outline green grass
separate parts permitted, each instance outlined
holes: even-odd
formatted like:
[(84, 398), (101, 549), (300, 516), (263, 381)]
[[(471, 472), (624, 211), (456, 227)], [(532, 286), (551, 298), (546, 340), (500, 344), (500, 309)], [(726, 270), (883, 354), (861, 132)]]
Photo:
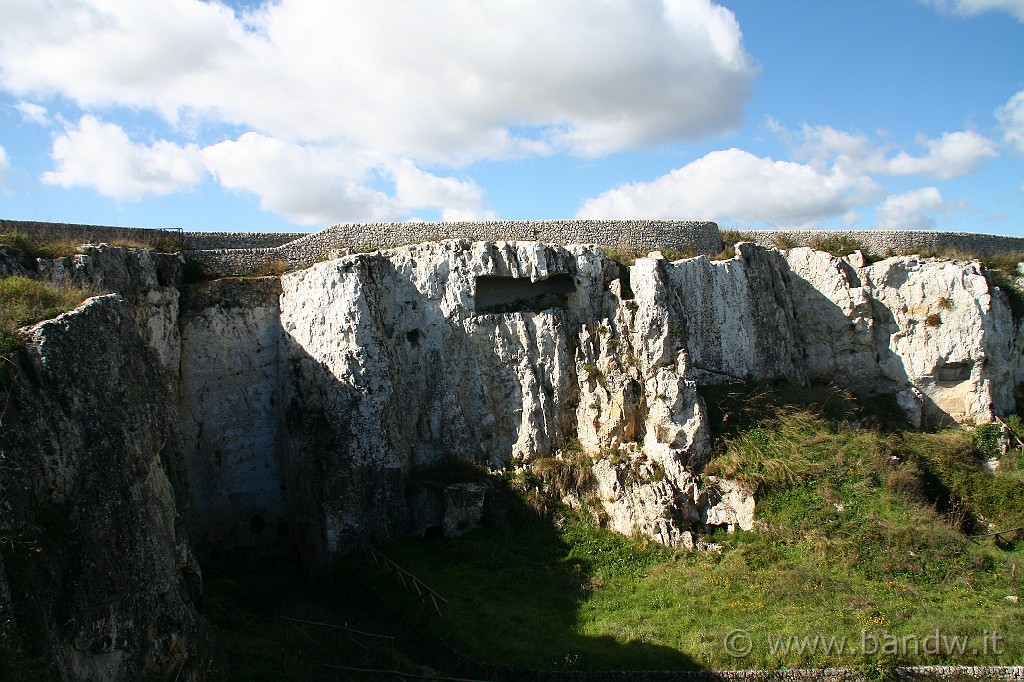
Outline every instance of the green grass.
[(15, 231), (0, 234), (0, 245), (24, 252), (23, 260), (27, 268), (34, 269), (35, 258), (43, 258), (52, 259), (76, 254), (80, 249), (81, 241), (69, 238), (64, 238), (44, 241), (35, 239), (24, 233)]
[[(23, 264), (30, 269), (34, 269), (36, 258), (52, 259), (74, 255), (80, 252), (83, 241), (82, 236), (58, 235), (46, 240), (37, 239), (21, 232), (13, 231), (0, 234), (0, 245), (23, 252)], [(180, 251), (179, 236), (161, 231), (155, 231), (137, 239), (122, 238), (103, 240), (111, 246), (126, 248), (139, 248), (171, 253)]]
[(846, 235), (838, 235), (818, 236), (812, 239), (809, 245), (816, 250), (828, 252), (837, 257), (845, 257), (859, 250), (863, 251), (864, 248), (860, 241)]
[(54, 317), (62, 312), (72, 309), (96, 292), (86, 289), (56, 287), (28, 278), (17, 276), (0, 279), (0, 357), (5, 357), (24, 344), (18, 330), (21, 327)]
[[(851, 666), (878, 676), (897, 664), (1019, 664), (1024, 662), (1024, 610), (1004, 598), (1019, 593), (1024, 549), (970, 534), (1024, 523), (1024, 483), (1017, 454), (1006, 456), (998, 475), (985, 468), (971, 431), (903, 432), (890, 427), (891, 407), (886, 401), (854, 405), (847, 394), (820, 388), (724, 387), (707, 393), (715, 440), (715, 456), (708, 470), (747, 479), (760, 490), (755, 531), (711, 535), (721, 552), (687, 552), (596, 528), (587, 514), (560, 509), (557, 527), (540, 520), (529, 502), (495, 481), (488, 528), (441, 541), (408, 540), (385, 547), (383, 551), (450, 600), (450, 623), (435, 617), (392, 579), (359, 557), (348, 557), (337, 565), (338, 617), (354, 626), (396, 635), (400, 664), (427, 663), (450, 674), (516, 677), (509, 669), (706, 669)], [(929, 635), (970, 638), (963, 653), (955, 642), (934, 654), (863, 655), (854, 649), (893, 636), (923, 648)], [(771, 647), (774, 642), (819, 636), (847, 642), (843, 653)], [(729, 656), (722, 642), (734, 630), (749, 632), (752, 652), (742, 659)], [(1000, 656), (983, 651), (983, 636), (996, 631), (1003, 637)]]

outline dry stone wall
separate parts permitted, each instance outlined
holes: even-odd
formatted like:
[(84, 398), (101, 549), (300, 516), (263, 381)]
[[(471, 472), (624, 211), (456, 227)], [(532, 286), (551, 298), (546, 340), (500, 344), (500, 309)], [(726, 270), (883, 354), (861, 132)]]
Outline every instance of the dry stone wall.
[(608, 221), (565, 220), (560, 221), (415, 222), (366, 224), (339, 224), (273, 248), (246, 248), (191, 251), (189, 257), (223, 273), (233, 274), (254, 271), (279, 261), (291, 267), (301, 267), (346, 253), (387, 249), (414, 243), (459, 239), (474, 241), (538, 241), (554, 244), (597, 244), (635, 254), (644, 254), (652, 250), (669, 248), (690, 254), (712, 254), (721, 250), (722, 242), (717, 224), (705, 221), (655, 221), (633, 220)]
[(739, 232), (742, 241), (751, 241), (769, 248), (776, 248), (785, 245), (814, 247), (829, 239), (850, 239), (860, 243), (864, 251), (881, 256), (908, 254), (937, 249), (949, 249), (962, 251), (977, 256), (985, 256), (1008, 252), (1024, 252), (1024, 238), (984, 234), (956, 232), (897, 230), (760, 230)]
[[(230, 232), (188, 231), (177, 228), (154, 229), (8, 220), (0, 220), (0, 232), (19, 231), (39, 239), (74, 239), (95, 243), (129, 239), (145, 243), (176, 244), (187, 253), (189, 260), (203, 264), (223, 274), (246, 274), (279, 266), (302, 267), (348, 253), (392, 248), (413, 243), (458, 239), (473, 241), (539, 241), (552, 244), (596, 244), (640, 255), (656, 249), (672, 249), (694, 255), (713, 255), (723, 248), (722, 234), (715, 222), (671, 220), (591, 220), (363, 223), (338, 224), (314, 233), (282, 232)], [(1024, 252), (1024, 238), (959, 232), (896, 230), (759, 230), (737, 232), (728, 230), (724, 236), (773, 248), (784, 246), (817, 246), (829, 239), (855, 240), (865, 251), (881, 256), (926, 252), (931, 250), (952, 249), (978, 256), (1009, 252)]]

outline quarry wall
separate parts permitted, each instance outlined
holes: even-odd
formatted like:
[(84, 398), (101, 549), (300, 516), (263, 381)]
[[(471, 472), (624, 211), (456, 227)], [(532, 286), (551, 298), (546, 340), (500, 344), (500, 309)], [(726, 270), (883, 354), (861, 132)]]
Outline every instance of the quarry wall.
[[(699, 475), (710, 454), (709, 421), (697, 386), (735, 380), (833, 381), (859, 394), (895, 393), (910, 422), (983, 421), (1012, 408), (1024, 340), (1004, 294), (993, 287), (979, 265), (907, 256), (870, 264), (805, 248), (778, 251), (742, 243), (731, 259), (643, 257), (627, 268), (592, 246), (459, 239), (356, 254), (276, 277), (245, 277), (182, 286), (182, 257), (99, 245), (55, 261), (37, 260), (37, 276), (56, 284), (94, 285), (118, 291), (33, 328), (27, 355), (0, 387), (11, 406), (0, 426), (0, 447), (19, 456), (0, 460), (0, 491), (17, 491), (0, 513), (0, 535), (28, 531), (39, 552), (0, 555), (0, 612), (37, 614), (58, 664), (69, 679), (198, 677), (207, 635), (198, 616), (202, 582), (194, 554), (240, 551), (259, 558), (294, 548), (312, 574), (365, 540), (458, 533), (480, 522), (487, 487), (477, 482), (434, 483), (428, 473), (450, 457), (500, 468), (551, 456), (572, 437), (594, 458), (593, 476), (609, 529), (687, 548), (707, 529), (752, 528), (754, 498), (741, 483)], [(77, 589), (82, 565), (95, 591)]]

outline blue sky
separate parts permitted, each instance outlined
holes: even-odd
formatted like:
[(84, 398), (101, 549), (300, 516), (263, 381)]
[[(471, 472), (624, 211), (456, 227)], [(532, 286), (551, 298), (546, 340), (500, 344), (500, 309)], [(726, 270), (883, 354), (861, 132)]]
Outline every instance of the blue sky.
[(271, 3), (182, 0), (0, 0), (0, 218), (215, 230), (306, 231), (338, 222), (457, 219), (671, 218), (716, 220), (724, 228), (917, 228), (1024, 235), (1024, 0), (480, 0), (401, 1), (281, 0)]

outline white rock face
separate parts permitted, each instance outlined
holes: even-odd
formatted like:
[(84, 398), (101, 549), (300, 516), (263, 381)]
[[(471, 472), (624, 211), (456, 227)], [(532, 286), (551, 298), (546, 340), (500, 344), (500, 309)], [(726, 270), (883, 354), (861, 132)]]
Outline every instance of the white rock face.
[[(179, 261), (102, 246), (74, 258), (39, 264), (48, 281), (118, 290), (35, 328), (28, 356), (32, 371), (4, 388), (11, 396), (0, 430), (7, 459), (0, 458), (0, 485), (11, 498), (0, 510), (0, 529), (29, 528), (44, 552), (24, 557), (41, 587), (35, 590), (64, 677), (164, 677), (183, 669), (185, 678), (200, 676), (204, 630), (194, 610), (202, 583), (190, 543), (269, 554), (294, 542), (311, 574), (363, 540), (466, 531), (486, 516), (487, 486), (430, 475), (469, 461), (496, 469), (552, 455), (574, 438), (593, 461), (594, 494), (609, 528), (683, 547), (709, 547), (693, 536), (711, 528), (752, 529), (754, 498), (741, 484), (700, 474), (710, 454), (707, 413), (697, 387), (736, 379), (834, 382), (864, 396), (893, 393), (913, 425), (981, 421), (1014, 408), (1014, 387), (1024, 379), (1024, 328), (1013, 318), (1006, 295), (991, 286), (981, 266), (901, 256), (870, 265), (802, 248), (779, 252), (738, 244), (736, 259), (714, 262), (702, 257), (670, 263), (658, 254), (621, 267), (593, 247), (455, 240), (350, 256), (311, 267), (276, 280), (224, 280), (179, 291), (168, 284)], [(12, 584), (11, 565), (0, 566), (0, 610), (27, 591)], [(46, 523), (90, 542), (49, 542)], [(48, 588), (73, 577), (91, 590)]]
[(191, 533), (200, 551), (244, 549), (260, 554), (280, 554), (289, 551), (287, 513), (280, 487), (279, 453), (283, 435), (279, 350), (281, 340), (278, 278), (223, 279), (185, 287), (181, 315), (180, 426), (191, 483), (189, 488)]
[(712, 526), (751, 527), (752, 498), (732, 481), (701, 482), (694, 477), (709, 455), (705, 409), (696, 386), (734, 380), (833, 381), (863, 395), (896, 394), (913, 424), (981, 420), (1010, 407), (1017, 370), (1014, 326), (1004, 300), (994, 295), (978, 265), (898, 257), (868, 266), (801, 247), (784, 254), (748, 244), (738, 245), (735, 259), (713, 263), (703, 256), (670, 263), (656, 253), (624, 269), (592, 247), (450, 241), (347, 257), (284, 276), (281, 304), (289, 426), (283, 471), (298, 524), (313, 546), (330, 553), (348, 551), (359, 537), (384, 538), (423, 529), (399, 483), (415, 472), (452, 458), (500, 466), (548, 455), (573, 437), (594, 457), (598, 494), (611, 527), (679, 545), (686, 529)]
[[(683, 328), (672, 324), (679, 302), (664, 259), (640, 259), (628, 275), (592, 246), (555, 247), (536, 243), (473, 243), (452, 240), (348, 257), (283, 277), (282, 325), (287, 335), (288, 408), (308, 422), (289, 432), (285, 475), (292, 505), (301, 509), (296, 524), (329, 553), (349, 550), (359, 536), (382, 538), (423, 526), (410, 517), (401, 482), (412, 472), (440, 464), (452, 457), (502, 467), (517, 458), (527, 461), (550, 454), (572, 437), (597, 458), (643, 457), (657, 473), (656, 486), (609, 465), (594, 468), (606, 489), (601, 496), (614, 526), (626, 532), (641, 531), (674, 545), (684, 527), (673, 516), (679, 492), (693, 488), (690, 468), (705, 462), (709, 454), (704, 409), (689, 371)], [(650, 499), (648, 511), (638, 511), (640, 500)]]
[(795, 309), (799, 319), (798, 332), (806, 357), (808, 379), (819, 381), (834, 381), (862, 395), (896, 394), (911, 423), (984, 422), (1013, 409), (1013, 393), (1020, 353), (1011, 313), (1002, 293), (992, 287), (977, 262), (959, 263), (910, 256), (890, 258), (862, 268), (854, 268), (841, 259), (805, 248), (791, 249), (787, 257), (798, 285)]

